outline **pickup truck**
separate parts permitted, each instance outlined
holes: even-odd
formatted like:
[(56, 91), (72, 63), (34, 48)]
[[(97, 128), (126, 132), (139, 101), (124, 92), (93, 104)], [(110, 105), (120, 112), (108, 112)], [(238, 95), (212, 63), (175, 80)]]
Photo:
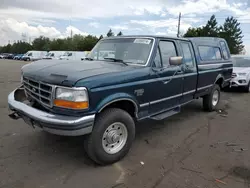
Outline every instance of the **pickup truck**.
[[(228, 46), (225, 40), (220, 38), (174, 38), (163, 36), (144, 36), (124, 36), (104, 38), (98, 42), (87, 57), (82, 61), (53, 60), (49, 61), (41, 60), (24, 65), (21, 70), (21, 85), (8, 95), (9, 108), (12, 112), (8, 115), (13, 119), (22, 118), (30, 127), (41, 129), (52, 134), (68, 136), (78, 136), (85, 135), (84, 148), (92, 160), (101, 165), (111, 164), (123, 158), (128, 152), (135, 137), (135, 123), (145, 119), (162, 120), (180, 112), (182, 106), (198, 98), (203, 98), (203, 106), (206, 111), (212, 111), (216, 109), (220, 100), (220, 90), (229, 85), (232, 73), (232, 62)], [(113, 51), (112, 56), (99, 56), (102, 51)]]

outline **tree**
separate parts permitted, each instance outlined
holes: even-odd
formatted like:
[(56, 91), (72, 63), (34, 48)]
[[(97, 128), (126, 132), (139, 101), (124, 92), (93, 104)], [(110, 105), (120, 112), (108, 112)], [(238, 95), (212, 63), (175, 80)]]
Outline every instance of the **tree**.
[(47, 51), (51, 49), (49, 49), (50, 39), (48, 38), (43, 36), (39, 36), (41, 37), (35, 39), (32, 43), (32, 45), (35, 51), (36, 50)]
[(239, 22), (235, 18), (231, 17), (226, 18), (225, 22), (222, 26), (218, 26), (218, 24), (214, 15), (212, 15), (205, 26), (201, 27), (193, 28), (189, 28), (185, 34), (184, 33), (184, 37), (219, 37), (223, 38), (227, 41), (231, 54), (238, 54), (242, 52), (244, 48), (243, 42), (242, 39), (243, 37)]
[(122, 36), (124, 34), (120, 31), (117, 35), (118, 36)]
[(231, 54), (238, 54), (242, 52), (244, 48), (243, 42), (242, 39), (243, 38), (242, 31), (240, 27), (240, 23), (233, 17), (227, 17), (223, 25), (220, 29), (220, 33), (219, 36), (223, 38), (227, 41)]
[(107, 38), (108, 37), (114, 36), (114, 34), (112, 30), (110, 29), (107, 34)]
[(204, 28), (203, 26), (203, 32), (201, 32), (202, 35), (212, 37), (218, 37), (218, 31), (219, 31), (218, 27), (218, 23), (215, 17), (215, 15), (212, 15), (205, 26)]
[(184, 37), (217, 37), (218, 35), (218, 33), (219, 29), (217, 24), (218, 24), (216, 19), (215, 16), (216, 15), (212, 15), (205, 26), (201, 27), (193, 28), (189, 28), (185, 34), (184, 33)]
[(103, 35), (101, 35), (98, 40), (98, 41), (102, 39), (103, 37)]

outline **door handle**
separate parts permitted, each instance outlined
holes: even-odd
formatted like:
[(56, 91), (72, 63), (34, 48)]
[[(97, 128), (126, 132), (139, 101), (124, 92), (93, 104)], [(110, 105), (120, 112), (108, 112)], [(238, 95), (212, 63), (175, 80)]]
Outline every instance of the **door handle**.
[(182, 70), (178, 70), (177, 72), (178, 74), (182, 74), (184, 72)]

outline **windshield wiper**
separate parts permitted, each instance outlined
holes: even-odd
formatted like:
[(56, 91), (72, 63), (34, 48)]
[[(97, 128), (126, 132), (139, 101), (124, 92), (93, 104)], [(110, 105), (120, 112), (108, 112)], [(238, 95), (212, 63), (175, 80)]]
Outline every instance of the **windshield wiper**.
[(106, 59), (109, 60), (113, 60), (114, 62), (118, 62), (122, 63), (127, 66), (129, 65), (121, 59), (111, 58), (104, 58), (106, 61)]

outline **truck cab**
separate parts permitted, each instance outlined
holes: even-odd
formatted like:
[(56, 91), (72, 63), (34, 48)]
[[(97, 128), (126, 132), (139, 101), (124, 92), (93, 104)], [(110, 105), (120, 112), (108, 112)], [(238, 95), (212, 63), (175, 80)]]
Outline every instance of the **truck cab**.
[(21, 86), (9, 94), (8, 99), (9, 108), (12, 112), (9, 116), (13, 119), (22, 118), (25, 122), (33, 127), (38, 128), (53, 134), (69, 136), (76, 136), (85, 135), (85, 149), (92, 160), (101, 165), (113, 163), (124, 157), (131, 147), (135, 136), (135, 127), (137, 122), (146, 119), (161, 120), (181, 112), (182, 106), (198, 98), (203, 98), (203, 106), (205, 111), (212, 111), (216, 109), (220, 100), (220, 90), (229, 84), (232, 72), (232, 63), (226, 40), (219, 38), (175, 38), (163, 36), (121, 36), (105, 38), (99, 41), (83, 61), (60, 60), (60, 62), (51, 60), (50, 62), (41, 60), (35, 63), (28, 64), (22, 67)]

